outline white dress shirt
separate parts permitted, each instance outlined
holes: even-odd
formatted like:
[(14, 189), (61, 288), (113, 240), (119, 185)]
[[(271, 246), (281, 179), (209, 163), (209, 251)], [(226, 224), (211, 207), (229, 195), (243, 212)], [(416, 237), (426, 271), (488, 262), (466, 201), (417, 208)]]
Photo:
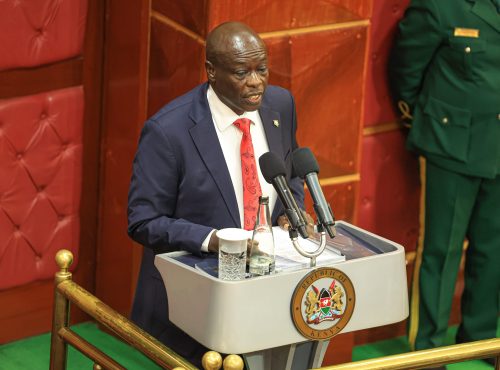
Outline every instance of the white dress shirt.
[[(277, 198), (277, 193), (272, 185), (266, 182), (261, 172), (258, 160), (261, 155), (269, 151), (269, 148), (259, 111), (245, 112), (241, 115), (238, 115), (223, 103), (218, 97), (210, 85), (207, 91), (207, 97), (209, 106), (216, 131), (230, 175), (235, 193), (239, 211), (241, 226), (244, 222), (243, 189), (240, 153), (240, 148), (242, 133), (233, 123), (239, 118), (247, 118), (251, 120), (250, 132), (252, 139), (262, 194), (269, 196), (269, 204), (271, 214)], [(208, 244), (214, 229), (207, 237), (204, 241), (202, 247), (202, 251), (208, 251)]]

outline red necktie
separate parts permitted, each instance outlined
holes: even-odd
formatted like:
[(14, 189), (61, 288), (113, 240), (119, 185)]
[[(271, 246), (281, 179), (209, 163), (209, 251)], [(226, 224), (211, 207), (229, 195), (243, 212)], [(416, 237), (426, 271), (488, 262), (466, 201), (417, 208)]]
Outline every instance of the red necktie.
[(241, 118), (236, 120), (233, 124), (243, 132), (240, 148), (242, 174), (243, 190), (244, 216), (244, 229), (248, 230), (252, 230), (254, 227), (258, 209), (259, 198), (262, 194), (258, 176), (258, 172), (255, 159), (250, 129), (251, 120), (245, 118)]

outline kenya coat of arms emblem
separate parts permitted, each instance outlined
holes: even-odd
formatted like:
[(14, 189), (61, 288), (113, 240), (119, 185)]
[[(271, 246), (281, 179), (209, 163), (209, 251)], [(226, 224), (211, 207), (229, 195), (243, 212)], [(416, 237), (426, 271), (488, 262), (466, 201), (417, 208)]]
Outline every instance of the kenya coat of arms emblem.
[(354, 308), (355, 298), (355, 294), (353, 286), (349, 278), (343, 272), (333, 268), (320, 268), (309, 273), (298, 284), (293, 295), (291, 304), (292, 318), (297, 329), (307, 338), (317, 340), (325, 340), (331, 338), (343, 329), (350, 319)]

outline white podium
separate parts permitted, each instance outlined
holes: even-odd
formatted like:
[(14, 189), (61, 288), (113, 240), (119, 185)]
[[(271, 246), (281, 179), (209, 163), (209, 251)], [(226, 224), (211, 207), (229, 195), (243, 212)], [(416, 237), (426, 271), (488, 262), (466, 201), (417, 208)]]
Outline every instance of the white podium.
[[(162, 276), (168, 295), (170, 321), (206, 347), (219, 352), (246, 355), (251, 369), (268, 368), (272, 358), (285, 365), (278, 367), (274, 361), (272, 368), (304, 368), (293, 359), (295, 350), (300, 352), (300, 343), (311, 342), (296, 329), (291, 314), (291, 300), (298, 283), (315, 268), (306, 268), (238, 281), (222, 281), (179, 260), (187, 252), (173, 252), (155, 256), (155, 264)], [(346, 250), (347, 260), (330, 266), (344, 273), (351, 281), (355, 291), (355, 303), (351, 318), (343, 329), (342, 333), (390, 324), (404, 320), (408, 315), (408, 298), (404, 247), (343, 221), (336, 221), (337, 231), (353, 238), (358, 246), (367, 249), (367, 253), (349, 256)], [(320, 341), (309, 345), (307, 351), (313, 348), (313, 353), (307, 361), (308, 366), (320, 366), (328, 341)], [(270, 349), (276, 349), (272, 355)]]

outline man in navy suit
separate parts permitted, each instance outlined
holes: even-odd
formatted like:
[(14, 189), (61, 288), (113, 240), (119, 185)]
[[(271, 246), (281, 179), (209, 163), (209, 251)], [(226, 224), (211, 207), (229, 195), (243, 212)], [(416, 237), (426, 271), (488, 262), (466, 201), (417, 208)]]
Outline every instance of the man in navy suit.
[[(145, 123), (134, 162), (129, 194), (128, 229), (130, 237), (145, 247), (131, 317), (139, 326), (189, 360), (199, 365), (201, 356), (208, 350), (169, 322), (167, 296), (159, 273), (153, 263), (156, 254), (180, 250), (185, 250), (199, 256), (218, 251), (218, 241), (215, 230), (231, 227), (243, 228), (243, 197), (240, 155), (241, 131), (232, 123), (240, 117), (251, 119), (250, 130), (256, 159), (269, 150), (284, 160), (290, 187), (299, 205), (303, 206), (303, 185), (300, 179), (291, 177), (291, 153), (296, 147), (296, 112), (293, 98), (289, 91), (275, 86), (268, 86), (267, 50), (261, 38), (249, 27), (239, 22), (228, 22), (217, 27), (208, 35), (206, 43), (206, 69), (208, 81), (166, 105)], [(265, 182), (259, 169), (259, 180), (263, 195), (269, 195), (273, 222), (282, 226), (287, 222), (283, 208), (273, 187)]]

